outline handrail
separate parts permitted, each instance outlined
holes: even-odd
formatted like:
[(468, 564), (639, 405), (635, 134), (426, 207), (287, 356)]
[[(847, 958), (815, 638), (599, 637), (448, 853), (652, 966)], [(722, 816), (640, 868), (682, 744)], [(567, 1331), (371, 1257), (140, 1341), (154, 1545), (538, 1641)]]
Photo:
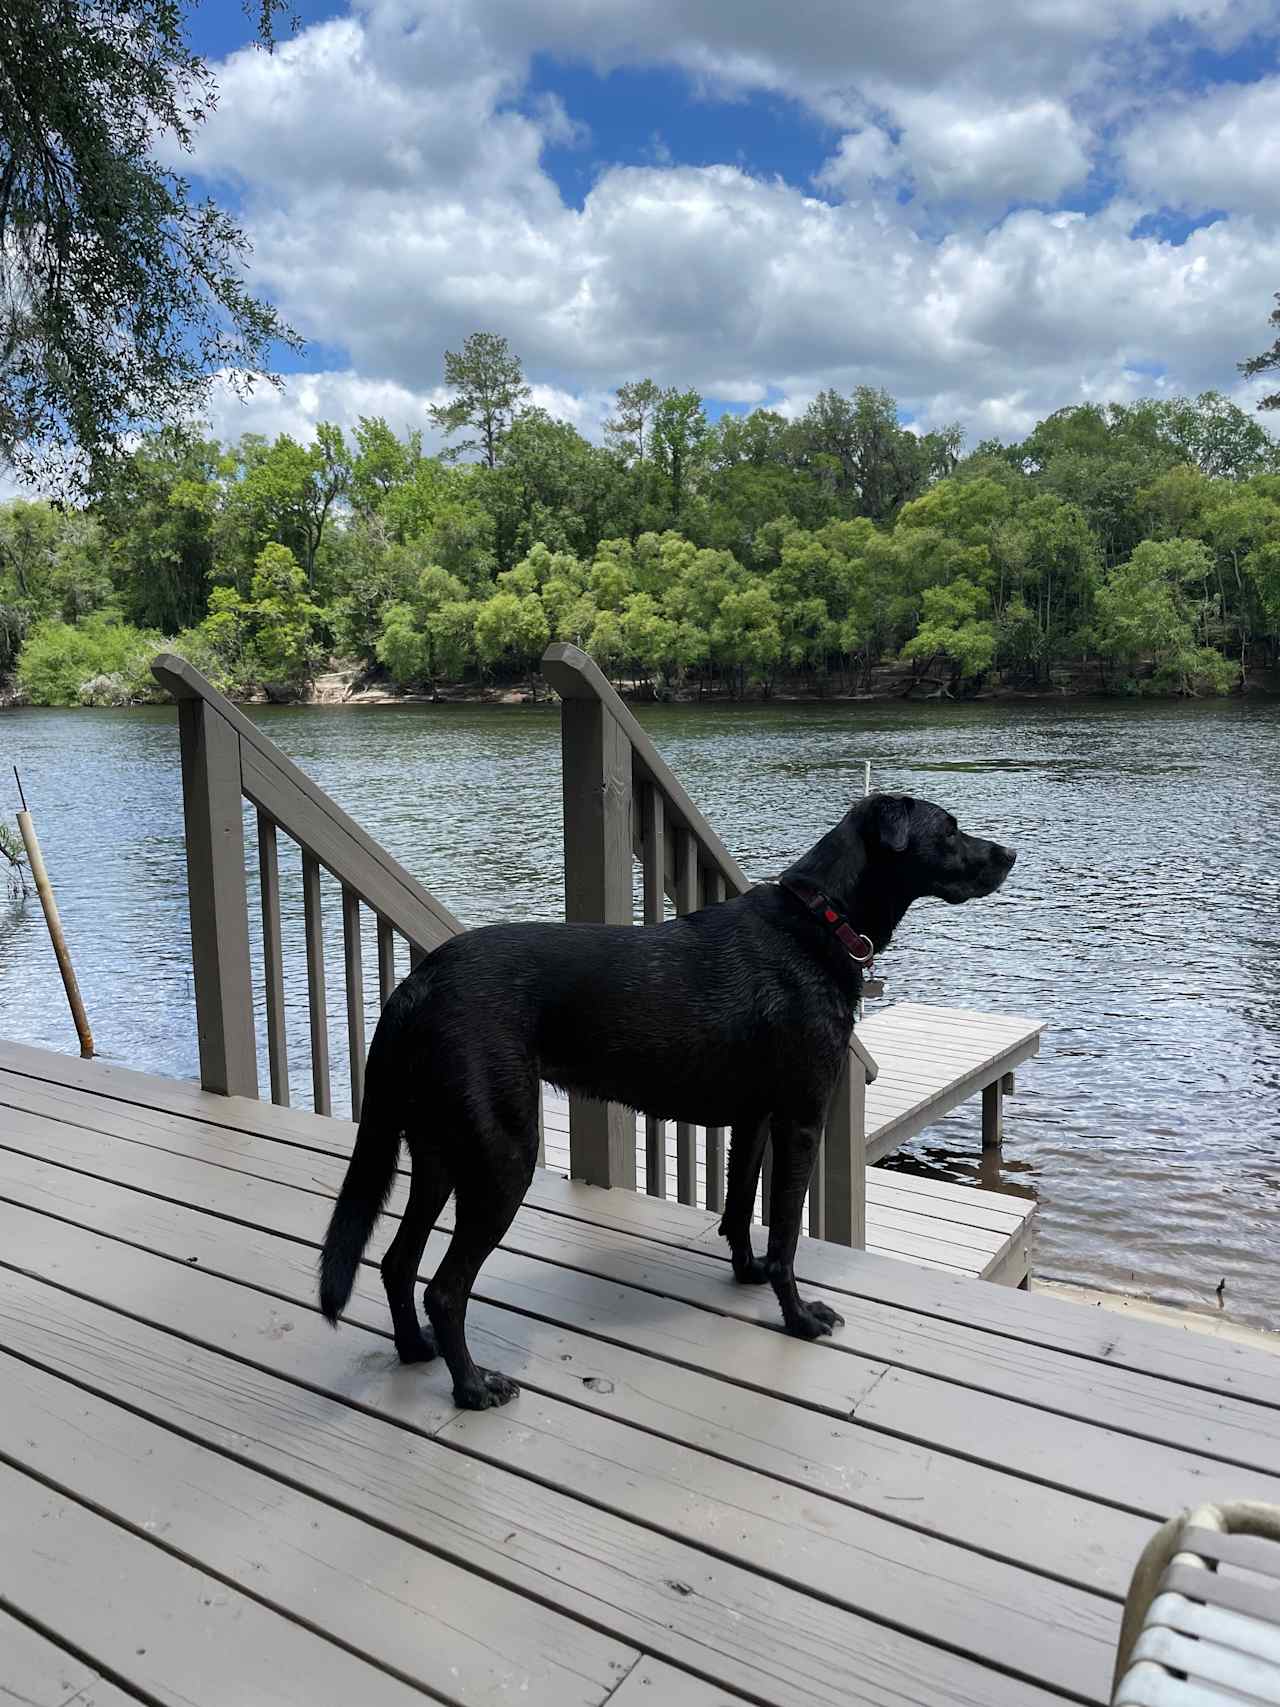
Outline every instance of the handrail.
[[(543, 654), (542, 673), (561, 699), (566, 890), (566, 917), (584, 922), (633, 923), (633, 857), (642, 863), (643, 921), (654, 924), (665, 917), (668, 896), (682, 915), (753, 887), (596, 663), (575, 645), (555, 641)], [(876, 1062), (854, 1034), (829, 1113), (821, 1160), (810, 1189), (810, 1231), (860, 1248), (865, 1246), (865, 1085), (877, 1072)], [(570, 1096), (570, 1153), (572, 1175), (600, 1185), (636, 1186), (635, 1127), (629, 1110)], [(676, 1128), (676, 1187), (680, 1202), (697, 1203), (697, 1128), (679, 1121)], [(667, 1195), (666, 1122), (650, 1117), (645, 1124), (645, 1189), (652, 1195)], [(723, 1208), (724, 1132), (711, 1127), (705, 1137), (706, 1208)]]
[(152, 662), (153, 675), (178, 703), (183, 779), (193, 963), (202, 1084), (208, 1089), (251, 1097), (258, 1096), (257, 1048), (254, 1025), (242, 800), (247, 798), (257, 810), (268, 1041), (272, 1101), (288, 1104), (277, 831), (282, 831), (301, 848), (314, 1100), (317, 1112), (330, 1113), (328, 1038), (320, 885), (322, 867), (342, 885), (345, 980), (353, 1115), (358, 1118), (364, 1071), (364, 1028), (360, 906), (367, 906), (377, 919), (379, 994), (384, 1004), (395, 983), (395, 935), (408, 942), (411, 963), (464, 928), (452, 913), (318, 787), (185, 659), (165, 653)]
[(243, 790), (246, 796), (300, 841), (297, 830), (304, 830), (320, 864), (341, 881), (370, 885), (367, 901), (415, 945), (430, 950), (465, 928), (451, 912), (350, 817), (188, 661), (174, 654), (162, 654), (154, 660), (151, 672), (176, 701), (200, 699), (233, 729), (241, 745)]

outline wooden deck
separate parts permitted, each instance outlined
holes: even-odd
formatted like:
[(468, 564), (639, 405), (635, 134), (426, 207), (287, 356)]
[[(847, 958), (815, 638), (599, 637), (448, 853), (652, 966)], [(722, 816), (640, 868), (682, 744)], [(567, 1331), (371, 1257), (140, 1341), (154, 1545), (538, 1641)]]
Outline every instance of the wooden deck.
[[(974, 1278), (1020, 1287), (1030, 1273), (1035, 1205), (1031, 1199), (874, 1169), (876, 1163), (1039, 1052), (1043, 1021), (904, 1002), (876, 1010), (860, 1021), (856, 1033), (875, 1065), (876, 1076), (866, 1089), (867, 1208), (866, 1243), (868, 1251)], [(568, 1100), (560, 1092), (544, 1089), (545, 1161), (550, 1170), (569, 1175)], [(706, 1201), (706, 1130), (696, 1127), (698, 1203)], [(667, 1196), (676, 1196), (677, 1163), (674, 1123), (667, 1123)], [(637, 1178), (644, 1181), (645, 1122), (636, 1119)]]
[(194, 1707), (377, 1707), (418, 1702), (633, 1707), (1034, 1707), (1106, 1700), (1123, 1590), (1154, 1522), (1202, 1499), (1280, 1499), (1280, 1365), (1261, 1353), (806, 1240), (797, 1265), (807, 1284), (838, 1303), (849, 1325), (832, 1340), (806, 1345), (779, 1334), (768, 1293), (735, 1287), (701, 1210), (540, 1176), (508, 1239), (482, 1272), (470, 1318), (476, 1353), (525, 1383), (513, 1406), (480, 1415), (456, 1413), (441, 1366), (397, 1367), (376, 1268), (365, 1266), (343, 1331), (333, 1334), (314, 1309), (314, 1260), (351, 1131), (342, 1123), (18, 1046), (0, 1047), (0, 1694), (47, 1707), (144, 1701)]
[(902, 1002), (871, 1010), (858, 1024), (858, 1034), (879, 1068), (866, 1090), (866, 1138), (868, 1166), (878, 1162), (942, 1117), (1037, 1054), (1044, 1021), (914, 1003)]

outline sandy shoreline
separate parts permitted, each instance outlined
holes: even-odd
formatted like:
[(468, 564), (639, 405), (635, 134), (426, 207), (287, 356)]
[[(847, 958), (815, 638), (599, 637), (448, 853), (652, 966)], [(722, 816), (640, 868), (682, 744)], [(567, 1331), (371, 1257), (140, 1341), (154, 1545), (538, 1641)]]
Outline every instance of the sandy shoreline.
[(1280, 1333), (1256, 1329), (1237, 1322), (1220, 1312), (1186, 1307), (1165, 1306), (1143, 1297), (1109, 1292), (1067, 1283), (1037, 1279), (1032, 1276), (1031, 1291), (1076, 1302), (1085, 1306), (1112, 1311), (1140, 1321), (1157, 1323), (1163, 1326), (1206, 1334), (1274, 1353), (1280, 1352)]

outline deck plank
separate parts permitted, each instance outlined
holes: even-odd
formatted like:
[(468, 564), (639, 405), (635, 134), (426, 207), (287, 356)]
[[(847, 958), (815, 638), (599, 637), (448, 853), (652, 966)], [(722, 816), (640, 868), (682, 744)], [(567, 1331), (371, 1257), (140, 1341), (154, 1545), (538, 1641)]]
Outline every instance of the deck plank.
[(0, 1464), (0, 1600), (102, 1665), (150, 1700), (171, 1707), (227, 1707), (228, 1701), (251, 1702), (257, 1707), (331, 1707), (358, 1702), (364, 1707), (422, 1707), (422, 1692), (272, 1611), (209, 1574), (8, 1466)]
[[(1248, 1403), (1167, 1386), (1140, 1374), (1088, 1364), (1023, 1342), (995, 1341), (976, 1331), (860, 1299), (845, 1328), (816, 1348), (911, 1369), (928, 1377), (978, 1386), (997, 1395), (1250, 1468), (1280, 1475), (1280, 1436), (1266, 1415)], [(170, 1152), (119, 1143), (81, 1127), (41, 1122), (11, 1110), (0, 1110), (0, 1142), (14, 1148), (0, 1154), (0, 1179), (12, 1171), (11, 1154), (22, 1152), (183, 1203), (315, 1242), (325, 1217), (317, 1199), (334, 1195), (341, 1171), (327, 1158), (310, 1157), (313, 1185), (304, 1193)], [(715, 1255), (655, 1244), (524, 1207), (504, 1241), (504, 1251), (655, 1292), (744, 1322), (775, 1326), (776, 1308), (770, 1295), (732, 1285), (726, 1261)], [(497, 1252), (482, 1275), (478, 1296), (492, 1296), (487, 1275), (499, 1273)], [(397, 1213), (405, 1191), (401, 1182), (391, 1202)], [(372, 1249), (377, 1251), (387, 1232), (385, 1221)], [(833, 1371), (824, 1386), (841, 1380)], [(439, 1225), (451, 1226), (448, 1210)]]
[[(100, 1673), (111, 1691), (167, 1703), (395, 1701), (436, 1693), (461, 1707), (510, 1699), (688, 1707), (1033, 1707), (1105, 1701), (1121, 1597), (1139, 1547), (1172, 1508), (1229, 1496), (1280, 1501), (1280, 1383), (1268, 1358), (959, 1280), (923, 1263), (1015, 1244), (1023, 1216), (994, 1199), (973, 1222), (951, 1187), (909, 1194), (892, 1174), (880, 1197), (886, 1228), (935, 1252), (914, 1264), (802, 1241), (797, 1269), (841, 1307), (849, 1325), (829, 1341), (806, 1345), (779, 1333), (772, 1298), (732, 1283), (713, 1215), (573, 1185), (544, 1172), (482, 1275), (469, 1318), (475, 1353), (523, 1382), (518, 1402), (498, 1413), (457, 1413), (443, 1367), (397, 1365), (376, 1266), (405, 1198), (403, 1175), (362, 1265), (341, 1334), (332, 1334), (315, 1309), (315, 1250), (346, 1162), (351, 1125), (0, 1044), (0, 1386), (0, 1616)], [(30, 1577), (13, 1569), (13, 1479), (69, 1522)], [(111, 1540), (111, 1616), (75, 1603), (65, 1629), (47, 1616), (103, 1577)], [(159, 1628), (156, 1665), (128, 1648), (135, 1600)], [(273, 1693), (244, 1689), (242, 1674), (271, 1647)], [(193, 1582), (236, 1608), (231, 1623), (205, 1620)], [(428, 1272), (448, 1242), (449, 1210), (424, 1255)]]
[[(1280, 1475), (1280, 1434), (1252, 1406), (1234, 1400), (1164, 1389), (1145, 1376), (1087, 1366), (1052, 1351), (1009, 1342), (992, 1344), (981, 1333), (862, 1300), (844, 1330), (818, 1349), (858, 1349), (859, 1354), (964, 1384), (977, 1384), (1009, 1397)], [(11, 1110), (0, 1110), (0, 1143), (154, 1193), (314, 1241), (323, 1217), (306, 1197), (335, 1195), (341, 1170), (328, 1158), (310, 1157), (311, 1183), (301, 1203), (266, 1179), (242, 1177), (189, 1156), (116, 1143), (83, 1127), (40, 1122)], [(569, 1223), (526, 1206), (503, 1242), (506, 1250), (658, 1292), (750, 1322), (775, 1323), (773, 1298), (728, 1284), (728, 1268), (721, 1256), (648, 1243), (585, 1223)], [(401, 1181), (391, 1201), (397, 1213), (405, 1190)]]
[[(913, 1214), (918, 1206), (904, 1200), (918, 1193), (914, 1182), (897, 1186), (904, 1199), (889, 1205), (872, 1187), (869, 1170), (867, 1248), (877, 1254), (897, 1260), (915, 1262), (955, 1276), (991, 1277), (1008, 1286), (1020, 1285), (1029, 1268), (1031, 1204), (1012, 1212), (1007, 1238), (989, 1240), (983, 1235), (1000, 1230), (990, 1225), (990, 1217), (976, 1212), (965, 1224), (957, 1214), (948, 1218), (957, 1225), (969, 1225), (970, 1237), (955, 1239), (950, 1228), (933, 1226), (923, 1217), (917, 1225), (905, 1224), (900, 1216)], [(559, 1093), (547, 1090), (543, 1103), (548, 1165), (569, 1174), (568, 1101)], [(706, 1202), (705, 1130), (694, 1127), (695, 1171), (698, 1200)], [(146, 1077), (95, 1062), (117, 1087), (145, 1095)], [(677, 1198), (678, 1145), (674, 1126), (668, 1126), (666, 1196)], [(0, 1045), (0, 1065), (24, 1066), (22, 1046)], [(645, 1139), (643, 1119), (637, 1119), (637, 1177), (643, 1177)], [(979, 1212), (988, 1193), (971, 1192), (972, 1208)], [(881, 1212), (892, 1207), (900, 1213), (893, 1215)], [(12, 1047), (19, 1052), (11, 1057), (5, 1052)], [(27, 1052), (38, 1059), (40, 1052)]]
[[(1055, 1348), (1084, 1363), (1148, 1373), (1164, 1381), (1280, 1407), (1280, 1379), (1271, 1360), (1237, 1345), (1189, 1331), (1178, 1333), (1086, 1310), (1066, 1301), (1021, 1295), (1014, 1298), (1001, 1289), (966, 1285), (949, 1277), (801, 1239), (797, 1257), (798, 1271), (809, 1284), (836, 1285), (853, 1297), (908, 1311), (945, 1329), (946, 1322), (1040, 1349)], [(128, 1093), (118, 1106), (140, 1122), (140, 1088), (153, 1083), (161, 1117), (168, 1118), (172, 1104), (227, 1134), (232, 1144), (251, 1145), (255, 1134), (270, 1137), (265, 1148), (283, 1156), (339, 1157), (354, 1135), (351, 1125), (247, 1100), (214, 1097), (180, 1081), (162, 1080), (1, 1043), (0, 1058), (21, 1056), (41, 1074), (0, 1073), (0, 1082), (71, 1084), (100, 1080)], [(685, 1248), (703, 1243), (709, 1258), (721, 1257), (712, 1217), (686, 1207), (561, 1181), (548, 1174), (537, 1175), (529, 1202), (551, 1206), (566, 1219), (649, 1232)], [(80, 1092), (75, 1100), (108, 1108), (118, 1100)]]
[(716, 1686), (677, 1671), (659, 1661), (644, 1657), (609, 1699), (609, 1707), (748, 1707), (742, 1697), (730, 1694), (723, 1686)]
[[(344, 1345), (299, 1307), (287, 1330), (277, 1302), (222, 1279), (46, 1221), (38, 1231), (54, 1254), (45, 1261), (70, 1265), (138, 1315), (180, 1295), (187, 1334), (201, 1344), (207, 1331), (231, 1336), (233, 1358), (286, 1348), (284, 1356), (314, 1396), (336, 1384), (360, 1410), (398, 1424), (374, 1455), (355, 1450), (350, 1435), (364, 1432), (356, 1413), (323, 1435), (304, 1432), (302, 1451), (323, 1454), (325, 1476), (338, 1479), (358, 1512), (383, 1488), (399, 1532), (415, 1532), (427, 1545), (442, 1545), (490, 1574), (539, 1581), (539, 1594), (666, 1659), (785, 1707), (792, 1702), (846, 1704), (850, 1677), (857, 1676), (867, 1702), (899, 1703), (902, 1678), (913, 1678), (920, 1702), (970, 1707), (984, 1698), (998, 1707), (1047, 1702), (1053, 1695), (829, 1601), (848, 1594), (842, 1578), (824, 1579), (822, 1599), (728, 1557), (748, 1516), (731, 1507), (718, 1522), (716, 1550), (670, 1535), (647, 1520), (671, 1446), (656, 1451), (653, 1475), (613, 1473), (605, 1491), (612, 1504), (630, 1500), (645, 1519), (637, 1522), (557, 1488), (556, 1460), (573, 1484), (592, 1455), (570, 1431), (562, 1442), (527, 1428), (508, 1464), (503, 1439), (481, 1429), (463, 1449), (440, 1436), (458, 1417), (441, 1384), (396, 1367), (385, 1337), (360, 1333), (372, 1350)], [(1113, 1645), (1118, 1607), (1077, 1593), (1083, 1621), (1071, 1675), (1095, 1677)], [(999, 1599), (975, 1628), (972, 1621), (985, 1596), (962, 1583), (956, 1586), (968, 1616), (967, 1644), (995, 1639), (1009, 1612)], [(84, 1333), (70, 1350), (93, 1361), (95, 1384), (124, 1379), (110, 1337)], [(930, 1568), (939, 1544), (926, 1543), (914, 1596), (895, 1605), (917, 1608), (924, 1593), (962, 1628), (961, 1609), (935, 1586)], [(235, 1396), (233, 1438), (261, 1450), (242, 1389), (252, 1382), (223, 1378), (220, 1387)], [(165, 1382), (177, 1379), (187, 1395), (185, 1348), (146, 1377), (146, 1403), (154, 1407)], [(693, 1531), (704, 1509), (693, 1487), (683, 1494), (683, 1521)], [(579, 1420), (643, 1442), (648, 1437), (579, 1412)], [(868, 1558), (865, 1575), (892, 1574), (884, 1561)], [(1044, 1582), (1044, 1599), (1071, 1593)], [(481, 1424), (501, 1421), (503, 1412), (480, 1413)], [(326, 1383), (318, 1359), (336, 1375)], [(161, 1286), (152, 1265), (168, 1271)], [(810, 1536), (820, 1555), (821, 1531)]]
[[(486, 1303), (483, 1283), (468, 1314), (474, 1352), (539, 1392), (612, 1416), (869, 1512), (966, 1546), (980, 1516), (985, 1549), (1016, 1564), (1119, 1597), (1125, 1589), (1128, 1565), (1149, 1532), (1142, 1520), (1008, 1474), (998, 1467), (949, 1458), (930, 1445), (907, 1444), (862, 1427), (856, 1407), (887, 1371), (871, 1362), (859, 1373), (835, 1367), (847, 1384), (834, 1390), (823, 1385), (832, 1368), (813, 1348), (770, 1334), (760, 1347), (740, 1323), (718, 1322), (701, 1311), (655, 1310), (652, 1299), (584, 1276), (557, 1276), (549, 1266), (495, 1254), (493, 1287), (515, 1308)], [(172, 1225), (162, 1205), (150, 1211), (144, 1198), (133, 1216), (128, 1202), (112, 1209), (114, 1233), (165, 1249), (172, 1260), (194, 1258), (207, 1273), (228, 1260), (218, 1226)], [(313, 1267), (309, 1254), (286, 1244), (263, 1266), (261, 1242), (249, 1238), (250, 1272), (278, 1296), (310, 1306)], [(24, 1193), (9, 1180), (3, 1189), (63, 1216), (84, 1217), (96, 1183), (66, 1174), (42, 1190), (37, 1182)], [(387, 1311), (372, 1276), (362, 1275), (347, 1317), (385, 1336)], [(748, 1361), (757, 1371), (766, 1352), (773, 1359), (775, 1396), (734, 1380)], [(166, 1305), (165, 1326), (181, 1322)]]
[(0, 1610), (0, 1700), (12, 1707), (136, 1707), (136, 1697), (124, 1693), (93, 1668), (45, 1636)]
[[(638, 1653), (338, 1509), (137, 1415), (139, 1397), (158, 1379), (154, 1368), (132, 1389), (117, 1382), (115, 1397), (132, 1404), (128, 1411), (58, 1377), (59, 1355), (15, 1329), (14, 1347), (47, 1367), (34, 1367), (0, 1351), (0, 1451), (64, 1493), (128, 1528), (150, 1511), (164, 1543), (296, 1622), (394, 1671), (431, 1692), (486, 1707), (516, 1699), (549, 1707), (599, 1707), (638, 1658)], [(64, 1318), (60, 1339), (64, 1346), (76, 1327)], [(163, 1487), (162, 1517), (155, 1490)], [(181, 1361), (177, 1346), (167, 1359)]]

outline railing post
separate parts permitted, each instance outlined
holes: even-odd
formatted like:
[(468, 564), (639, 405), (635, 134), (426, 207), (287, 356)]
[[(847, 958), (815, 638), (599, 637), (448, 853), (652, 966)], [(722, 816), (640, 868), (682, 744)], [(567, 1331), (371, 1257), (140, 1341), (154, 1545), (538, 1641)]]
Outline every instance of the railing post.
[[(631, 925), (633, 921), (631, 743), (602, 700), (593, 696), (561, 700), (566, 914), (567, 921)], [(570, 1095), (570, 1164), (572, 1177), (591, 1184), (636, 1189), (636, 1125), (631, 1111)]]
[(823, 1238), (857, 1249), (866, 1249), (865, 1066), (852, 1052), (848, 1050), (829, 1110), (819, 1162), (822, 1178), (818, 1189)]
[(238, 734), (217, 711), (198, 698), (183, 698), (178, 703), (187, 857), (189, 901), (201, 1082), (205, 1090), (256, 1098), (259, 1092), (250, 965), (239, 740)]

